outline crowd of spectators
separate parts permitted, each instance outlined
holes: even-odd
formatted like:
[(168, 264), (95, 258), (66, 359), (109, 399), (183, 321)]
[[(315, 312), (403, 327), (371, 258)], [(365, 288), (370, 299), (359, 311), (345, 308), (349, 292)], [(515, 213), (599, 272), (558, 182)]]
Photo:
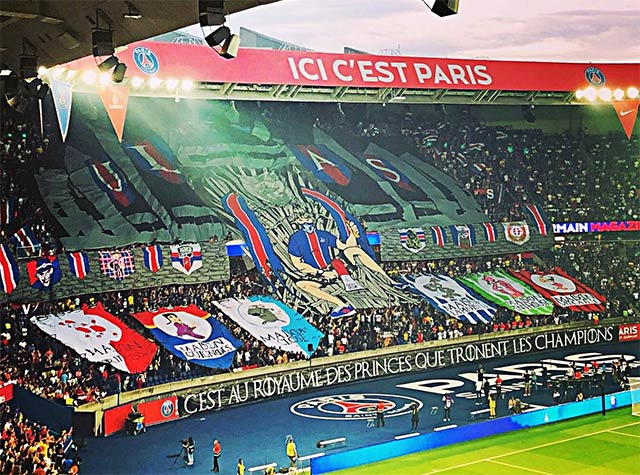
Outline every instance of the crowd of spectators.
[(46, 426), (33, 421), (29, 421), (20, 411), (12, 411), (8, 404), (1, 404), (0, 409), (1, 438), (0, 463), (0, 473), (15, 475), (56, 475), (61, 474), (76, 475), (82, 459), (76, 455), (72, 437), (72, 430), (64, 431), (60, 434), (56, 434)]
[[(447, 172), (473, 193), (493, 220), (517, 219), (524, 203), (531, 201), (541, 204), (553, 220), (637, 219), (640, 202), (637, 177), (640, 159), (629, 152), (634, 143), (622, 139), (622, 134), (608, 137), (575, 136), (571, 134), (546, 134), (534, 129), (521, 130), (480, 125), (465, 108), (454, 118), (441, 114), (435, 119), (405, 112), (402, 120), (394, 121), (372, 114), (363, 120), (347, 120), (343, 114), (325, 114), (315, 126), (369, 138), (408, 139), (416, 155)], [(15, 381), (33, 392), (67, 405), (83, 404), (112, 394), (168, 381), (212, 374), (214, 370), (191, 365), (161, 347), (148, 371), (138, 375), (121, 374), (108, 365), (89, 363), (30, 324), (30, 315), (62, 312), (101, 301), (106, 309), (149, 338), (150, 334), (129, 313), (164, 306), (196, 304), (221, 320), (244, 345), (237, 351), (232, 371), (299, 360), (303, 355), (269, 348), (235, 324), (212, 304), (217, 299), (269, 294), (257, 275), (240, 266), (228, 282), (169, 286), (73, 297), (43, 303), (25, 313), (20, 305), (2, 304), (0, 328), (0, 367), (3, 381)], [(378, 348), (383, 346), (454, 338), (469, 334), (500, 331), (585, 319), (597, 320), (609, 316), (627, 316), (639, 313), (640, 259), (634, 246), (619, 242), (603, 243), (568, 241), (542, 257), (549, 266), (558, 265), (608, 297), (607, 308), (602, 315), (556, 311), (549, 317), (524, 317), (501, 308), (491, 325), (472, 325), (452, 319), (422, 301), (394, 306), (359, 310), (354, 318), (334, 320), (318, 315), (309, 315), (310, 322), (325, 333), (315, 356), (324, 356)], [(0, 239), (4, 242), (20, 227), (29, 223), (48, 253), (61, 249), (55, 238), (55, 224), (50, 222), (32, 179), (33, 169), (48, 143), (35, 130), (13, 115), (2, 122), (2, 202), (14, 201), (13, 222), (3, 224)], [(417, 262), (385, 263), (388, 274), (431, 272), (459, 276), (476, 271), (533, 266), (511, 256)], [(288, 110), (280, 103), (279, 115)]]

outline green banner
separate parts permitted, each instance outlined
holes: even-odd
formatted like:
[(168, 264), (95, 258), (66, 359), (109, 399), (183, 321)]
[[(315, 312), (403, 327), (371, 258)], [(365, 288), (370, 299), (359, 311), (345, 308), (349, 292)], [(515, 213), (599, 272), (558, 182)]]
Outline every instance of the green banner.
[(545, 298), (523, 282), (513, 277), (502, 269), (497, 269), (491, 272), (486, 272), (470, 274), (458, 279), (485, 298), (499, 305), (524, 315), (551, 315), (553, 310), (553, 303)]

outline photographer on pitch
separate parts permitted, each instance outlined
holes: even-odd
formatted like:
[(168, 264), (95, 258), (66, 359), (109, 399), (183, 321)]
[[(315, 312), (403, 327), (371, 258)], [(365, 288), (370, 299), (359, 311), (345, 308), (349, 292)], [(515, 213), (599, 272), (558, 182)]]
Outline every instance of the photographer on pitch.
[(195, 441), (194, 443), (193, 439), (191, 435), (187, 440), (183, 439), (181, 442), (182, 449), (181, 450), (185, 452), (184, 458), (185, 464), (189, 466), (193, 465), (194, 461), (195, 445)]

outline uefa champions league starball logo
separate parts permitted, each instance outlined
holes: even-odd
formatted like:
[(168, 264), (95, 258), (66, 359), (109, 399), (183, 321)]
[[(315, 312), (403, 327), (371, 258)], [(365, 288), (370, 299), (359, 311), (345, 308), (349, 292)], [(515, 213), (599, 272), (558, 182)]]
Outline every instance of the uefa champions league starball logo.
[(157, 57), (150, 49), (145, 47), (140, 46), (133, 49), (133, 59), (135, 64), (143, 73), (151, 75), (157, 73), (159, 69), (159, 61)]

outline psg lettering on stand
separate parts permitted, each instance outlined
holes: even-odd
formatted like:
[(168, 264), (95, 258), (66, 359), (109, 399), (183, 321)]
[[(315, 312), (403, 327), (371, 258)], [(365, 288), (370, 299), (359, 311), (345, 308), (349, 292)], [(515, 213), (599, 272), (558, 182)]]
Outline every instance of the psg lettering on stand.
[(632, 330), (627, 330), (617, 326), (603, 326), (565, 331), (521, 336), (490, 341), (430, 349), (339, 364), (260, 377), (233, 383), (222, 383), (202, 391), (181, 396), (179, 404), (182, 413), (187, 415), (209, 410), (217, 410), (249, 401), (277, 396), (385, 376), (442, 368), (448, 366), (502, 358), (507, 356), (540, 352), (617, 341), (620, 330), (620, 341), (627, 341), (633, 339), (625, 335), (639, 335), (637, 326)]

